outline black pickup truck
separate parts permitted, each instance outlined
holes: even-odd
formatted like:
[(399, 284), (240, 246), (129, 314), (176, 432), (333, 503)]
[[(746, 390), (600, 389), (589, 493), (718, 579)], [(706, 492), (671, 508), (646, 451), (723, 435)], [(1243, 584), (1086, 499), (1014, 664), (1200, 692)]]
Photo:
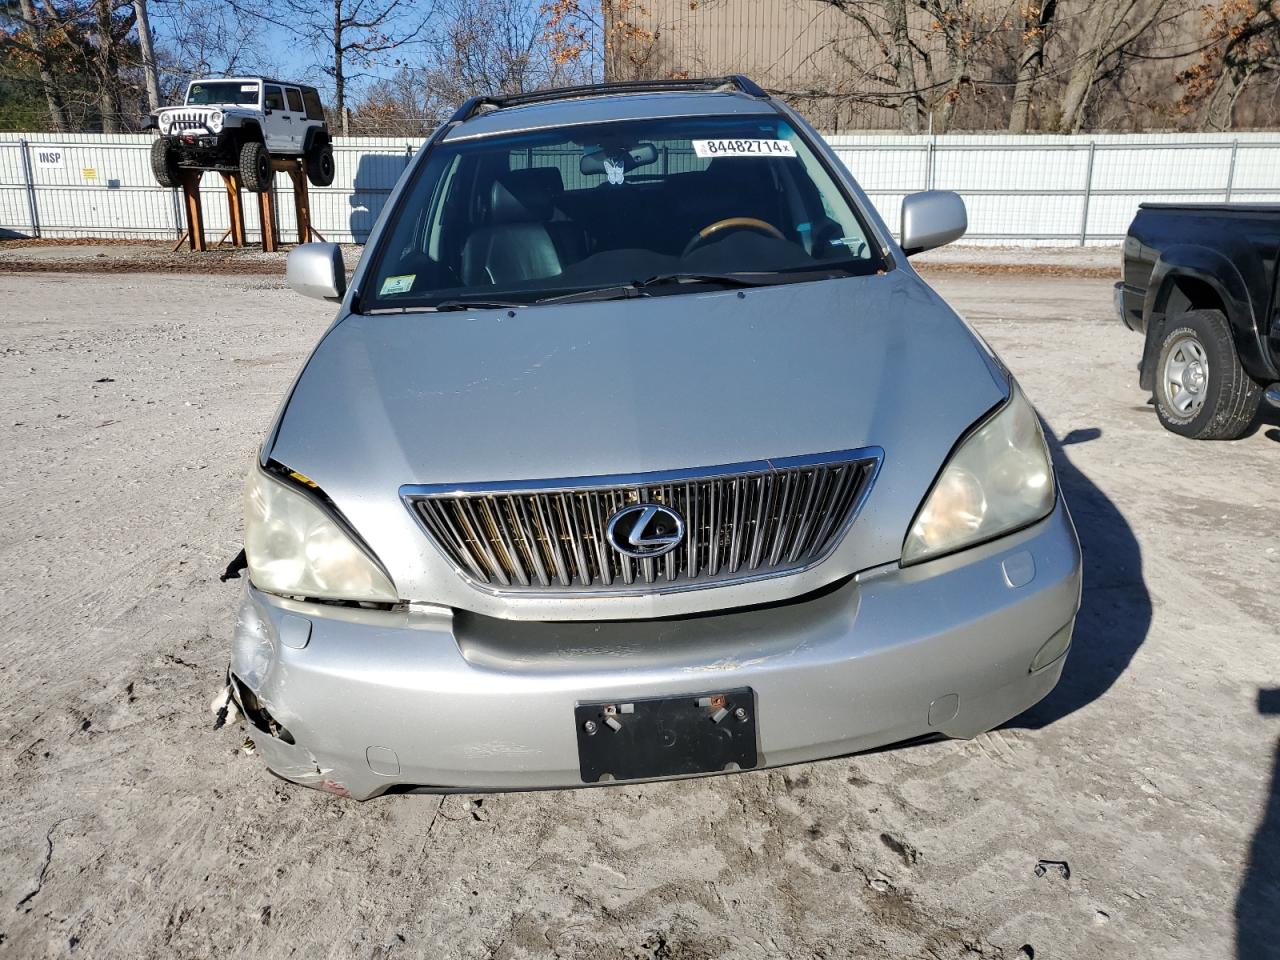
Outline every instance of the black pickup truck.
[(1263, 391), (1273, 403), (1280, 398), (1280, 276), (1280, 204), (1168, 204), (1143, 203), (1124, 240), (1123, 281), (1116, 285), (1116, 308), (1127, 327), (1146, 336), (1140, 368), (1140, 387), (1153, 391), (1158, 418), (1169, 431), (1197, 439), (1236, 439), (1245, 433), (1255, 417)]

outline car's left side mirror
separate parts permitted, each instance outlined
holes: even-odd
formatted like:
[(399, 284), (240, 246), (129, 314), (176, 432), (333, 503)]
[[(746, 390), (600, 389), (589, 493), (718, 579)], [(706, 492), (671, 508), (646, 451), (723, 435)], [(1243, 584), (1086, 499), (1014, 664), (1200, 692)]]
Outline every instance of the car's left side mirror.
[(931, 190), (912, 194), (904, 198), (901, 210), (900, 245), (907, 256), (945, 245), (963, 236), (967, 229), (967, 213), (963, 200), (956, 192)]
[(341, 300), (346, 291), (346, 274), (343, 256), (339, 245), (331, 243), (308, 243), (297, 246), (289, 252), (286, 264), (286, 281), (291, 288), (302, 295), (314, 298), (334, 301)]

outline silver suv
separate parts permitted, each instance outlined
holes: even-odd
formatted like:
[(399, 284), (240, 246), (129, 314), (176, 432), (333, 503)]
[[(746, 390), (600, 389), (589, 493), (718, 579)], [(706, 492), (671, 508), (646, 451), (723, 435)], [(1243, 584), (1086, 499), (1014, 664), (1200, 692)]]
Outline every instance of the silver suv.
[(245, 542), (250, 575), (236, 625), (230, 684), (271, 770), (299, 783), (364, 800), (388, 791), (559, 787), (716, 773), (832, 757), (932, 734), (971, 738), (1021, 712), (1051, 691), (1062, 671), (1080, 596), (1080, 551), (1035, 412), (1000, 361), (911, 268), (906, 257), (962, 235), (965, 209), (955, 194), (931, 192), (905, 198), (899, 244), (824, 141), (790, 108), (740, 79), (604, 85), (469, 102), (427, 142), (392, 194), (349, 286), (338, 247), (312, 243), (290, 253), (287, 279), (300, 292), (342, 303), (286, 399), (246, 483)]

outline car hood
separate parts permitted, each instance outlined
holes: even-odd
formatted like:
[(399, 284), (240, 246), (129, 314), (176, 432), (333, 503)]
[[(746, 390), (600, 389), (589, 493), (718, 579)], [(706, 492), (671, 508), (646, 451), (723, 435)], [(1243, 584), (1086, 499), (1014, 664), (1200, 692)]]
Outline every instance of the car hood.
[(880, 475), (843, 548), (824, 565), (832, 576), (895, 559), (918, 504), (960, 434), (1005, 397), (1006, 387), (985, 347), (941, 299), (908, 269), (886, 275), (614, 301), (486, 311), (345, 316), (331, 328), (308, 361), (281, 416), (270, 457), (314, 479), (368, 541), (408, 598), (458, 602), (452, 588), (439, 600), (439, 555), (419, 549), (424, 537), (397, 496), (403, 484), (444, 484), (612, 475), (736, 463), (873, 446), (885, 450)]

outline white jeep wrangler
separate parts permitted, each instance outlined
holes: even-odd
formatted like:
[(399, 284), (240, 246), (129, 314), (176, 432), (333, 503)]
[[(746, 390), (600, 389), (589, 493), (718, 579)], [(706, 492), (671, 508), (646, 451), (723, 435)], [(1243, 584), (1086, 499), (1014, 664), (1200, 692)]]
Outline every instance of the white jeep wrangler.
[(193, 80), (188, 86), (184, 104), (155, 111), (151, 116), (159, 135), (151, 150), (152, 171), (163, 187), (178, 187), (183, 169), (238, 172), (243, 186), (254, 193), (268, 190), (273, 179), (271, 157), (303, 157), (309, 182), (319, 187), (332, 184), (335, 171), (332, 147), (319, 95), (313, 87), (258, 77), (240, 77)]

